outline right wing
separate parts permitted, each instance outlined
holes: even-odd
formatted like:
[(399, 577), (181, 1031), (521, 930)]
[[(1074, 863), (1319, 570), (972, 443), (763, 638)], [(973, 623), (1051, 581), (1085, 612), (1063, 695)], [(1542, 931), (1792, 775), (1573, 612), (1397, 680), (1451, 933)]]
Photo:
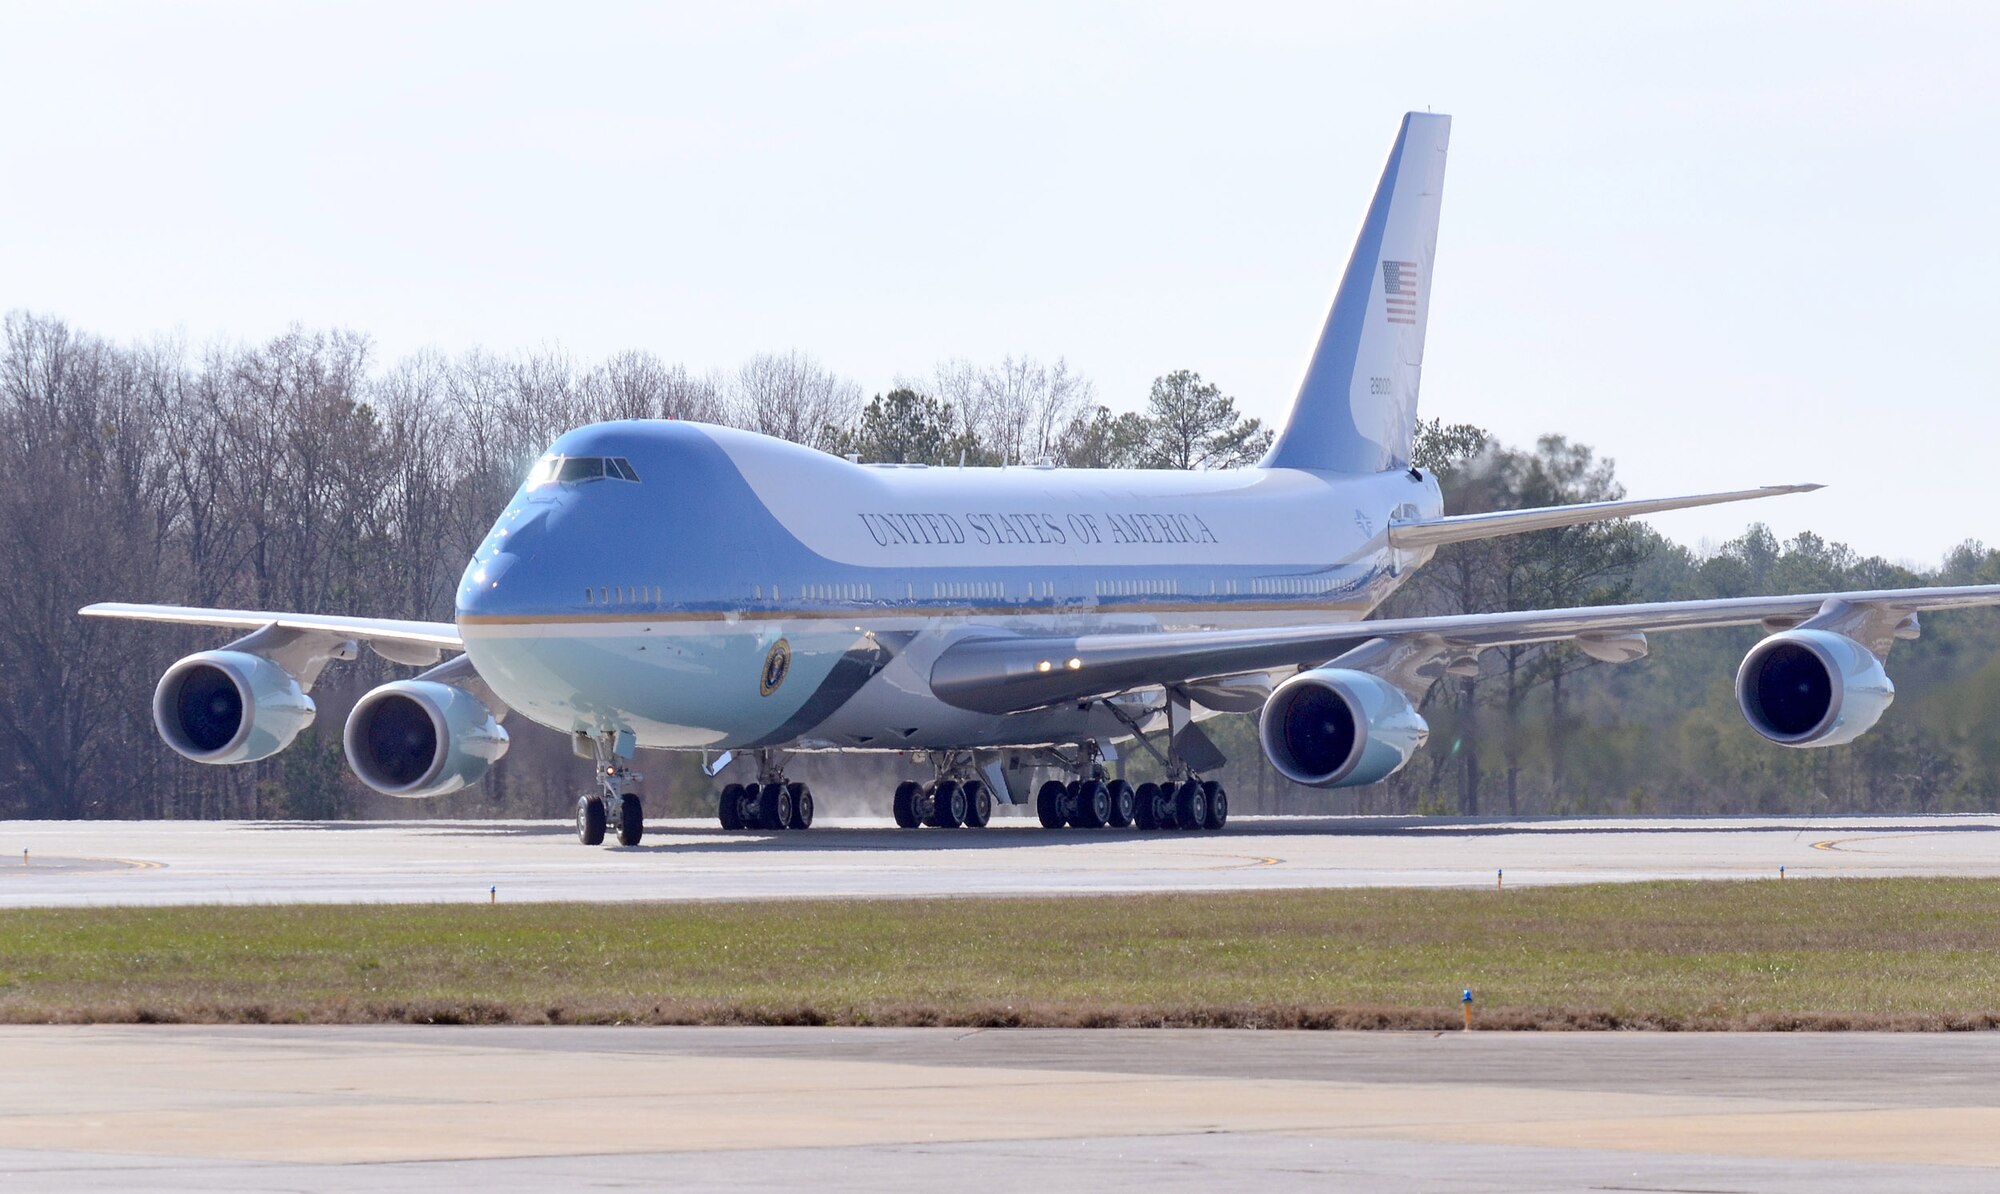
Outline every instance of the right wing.
[(963, 640), (940, 653), (931, 672), (931, 691), (952, 706), (991, 714), (1007, 714), (1149, 687), (1180, 684), (1293, 667), (1316, 667), (1366, 643), (1381, 642), (1374, 669), (1417, 695), (1453, 661), (1494, 647), (1649, 632), (1761, 624), (1774, 631), (1821, 619), (1883, 656), (1895, 638), (1913, 636), (1918, 612), (2000, 605), (2000, 585), (1718, 599), (1378, 620), (1284, 628), (1036, 637), (977, 637)]

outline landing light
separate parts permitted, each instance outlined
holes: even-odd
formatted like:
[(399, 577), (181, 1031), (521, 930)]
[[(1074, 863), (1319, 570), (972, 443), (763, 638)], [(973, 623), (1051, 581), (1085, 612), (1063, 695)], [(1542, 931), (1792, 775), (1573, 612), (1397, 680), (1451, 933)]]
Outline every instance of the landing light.
[(1046, 673), (1050, 671), (1052, 667), (1051, 661), (1047, 660), (1041, 660), (1036, 666), (1037, 672)]
[(1082, 662), (1080, 658), (1073, 657), (1068, 660), (1066, 665), (1069, 670), (1079, 670), (1082, 666)]

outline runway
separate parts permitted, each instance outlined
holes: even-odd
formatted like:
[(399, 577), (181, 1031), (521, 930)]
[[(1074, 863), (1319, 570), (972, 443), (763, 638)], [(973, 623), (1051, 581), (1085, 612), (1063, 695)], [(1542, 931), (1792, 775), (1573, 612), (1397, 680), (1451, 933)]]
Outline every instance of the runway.
[(566, 824), (551, 822), (0, 822), (0, 907), (370, 902), (599, 901), (1034, 895), (1385, 886), (1509, 886), (1664, 879), (1797, 878), (1910, 875), (2000, 877), (2000, 816), (1896, 816), (1876, 818), (1740, 818), (1695, 820), (1390, 818), (1242, 818), (1218, 834), (1051, 831), (1006, 818), (983, 830), (894, 830), (874, 821), (836, 822), (799, 833), (726, 833), (705, 820), (656, 823), (638, 848), (582, 847)]
[(2000, 1039), (1990, 1035), (1352, 1034), (1189, 1032), (573, 1028), (205, 1028), (198, 1027), (0, 1028), (0, 1176), (43, 1190), (521, 1190), (594, 1186), (872, 1190), (1145, 1188), (1249, 1192), (1301, 1185), (1481, 1192), (1588, 1190), (1989, 1190), (2000, 1174)]

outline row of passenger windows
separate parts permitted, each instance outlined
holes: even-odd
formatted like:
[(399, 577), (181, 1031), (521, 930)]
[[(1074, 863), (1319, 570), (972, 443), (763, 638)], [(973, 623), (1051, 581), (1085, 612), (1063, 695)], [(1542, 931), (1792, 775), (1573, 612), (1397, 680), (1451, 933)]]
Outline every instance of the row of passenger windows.
[(1251, 592), (1263, 594), (1318, 594), (1327, 592), (1336, 587), (1336, 582), (1329, 578), (1262, 578), (1251, 581)]
[(1179, 593), (1179, 582), (1174, 580), (1117, 580), (1096, 582), (1095, 593), (1099, 596), (1172, 595)]
[[(1260, 594), (1323, 594), (1338, 587), (1330, 578), (1260, 578), (1249, 581), (1244, 588), (1237, 580), (1211, 581), (1209, 595), (1237, 595), (1241, 592)], [(1177, 579), (1131, 579), (1094, 582), (1094, 594), (1099, 597), (1176, 596), (1183, 591)], [(971, 581), (967, 582), (932, 582), (930, 596), (934, 599), (1005, 598), (1009, 595), (1004, 581)], [(872, 584), (805, 584), (796, 591), (801, 600), (870, 601), (876, 599)], [(1055, 583), (1043, 581), (1020, 585), (1019, 597), (1026, 600), (1054, 599), (1057, 595)], [(781, 586), (774, 585), (768, 587), (769, 600), (782, 601)], [(766, 586), (753, 584), (754, 600), (766, 600)], [(904, 598), (917, 600), (914, 584), (905, 584)]]
[[(618, 585), (583, 587), (584, 603), (594, 605), (662, 604), (662, 586)], [(1096, 597), (1179, 595), (1180, 587), (1177, 579), (1100, 581), (1095, 584)], [(1248, 591), (1259, 594), (1320, 594), (1334, 588), (1333, 581), (1321, 578), (1265, 578), (1252, 580)], [(799, 597), (804, 600), (869, 601), (874, 599), (873, 585), (863, 583), (811, 584), (799, 586)], [(1004, 582), (985, 582), (934, 582), (931, 597), (940, 599), (1005, 598)], [(1054, 582), (1030, 582), (1022, 596), (1028, 599), (1055, 597)], [(1211, 584), (1211, 593), (1233, 595), (1239, 591), (1236, 581)], [(752, 586), (755, 599), (764, 600), (764, 585)], [(782, 600), (779, 586), (769, 588), (771, 601)], [(914, 586), (905, 585), (907, 598), (915, 600)]]
[(620, 457), (596, 457), (549, 455), (537, 462), (529, 476), (526, 486), (530, 491), (552, 483), (572, 483), (605, 479), (639, 482), (639, 478), (627, 459)]
[(619, 585), (615, 586), (585, 586), (583, 591), (585, 604), (606, 605), (623, 605), (649, 603), (656, 605), (662, 603), (662, 591), (660, 586)]

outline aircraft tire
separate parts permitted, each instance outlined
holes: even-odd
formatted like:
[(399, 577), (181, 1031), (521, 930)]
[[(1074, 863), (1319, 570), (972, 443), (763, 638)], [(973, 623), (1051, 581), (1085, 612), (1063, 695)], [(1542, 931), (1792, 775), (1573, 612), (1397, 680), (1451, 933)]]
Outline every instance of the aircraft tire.
[(1136, 812), (1136, 794), (1132, 786), (1124, 780), (1114, 780), (1108, 786), (1109, 800), (1107, 822), (1111, 827), (1124, 828), (1132, 825)]
[(791, 827), (791, 809), (789, 795), (784, 785), (776, 783), (762, 785), (759, 795), (758, 828), (772, 830), (785, 830)]
[(744, 828), (742, 801), (745, 786), (736, 782), (723, 786), (718, 798), (718, 820), (723, 829), (729, 831), (738, 831)]
[(607, 823), (606, 809), (601, 798), (594, 795), (587, 795), (579, 798), (576, 808), (576, 820), (579, 841), (584, 845), (593, 846), (601, 844), (604, 839)]
[(1196, 830), (1204, 827), (1207, 813), (1205, 794), (1200, 783), (1190, 780), (1180, 786), (1176, 794), (1175, 809), (1175, 821), (1177, 829)]
[(638, 845), (643, 838), (644, 828), (642, 803), (637, 795), (627, 793), (618, 797), (619, 812), (617, 820), (616, 839), (620, 845), (629, 847)]
[(894, 818), (898, 827), (904, 829), (917, 829), (921, 824), (921, 819), (918, 813), (917, 803), (921, 793), (921, 785), (913, 781), (904, 781), (895, 787), (892, 805)]
[(966, 812), (965, 792), (955, 781), (941, 780), (935, 786), (933, 792), (933, 808), (930, 824), (937, 828), (958, 828), (963, 824)]
[(1159, 828), (1158, 804), (1160, 785), (1151, 782), (1139, 785), (1135, 791), (1133, 820), (1139, 830), (1146, 831), (1153, 831)]
[(1075, 809), (1072, 824), (1085, 828), (1100, 828), (1104, 826), (1110, 813), (1110, 798), (1107, 786), (1099, 780), (1081, 781), (1077, 788)]
[(795, 782), (788, 785), (788, 794), (791, 807), (791, 828), (795, 830), (805, 830), (810, 828), (814, 818), (815, 802), (809, 787), (803, 783)]
[(1050, 780), (1041, 785), (1037, 795), (1037, 814), (1042, 826), (1047, 829), (1059, 829), (1065, 824), (1064, 807), (1065, 785), (1058, 781)]
[(964, 823), (966, 828), (985, 828), (990, 821), (993, 803), (991, 792), (983, 781), (973, 780), (964, 784), (963, 788), (966, 798), (966, 812)]
[(1208, 781), (1202, 784), (1206, 801), (1205, 827), (1210, 830), (1221, 830), (1226, 825), (1228, 817), (1228, 800), (1226, 790), (1218, 781)]

